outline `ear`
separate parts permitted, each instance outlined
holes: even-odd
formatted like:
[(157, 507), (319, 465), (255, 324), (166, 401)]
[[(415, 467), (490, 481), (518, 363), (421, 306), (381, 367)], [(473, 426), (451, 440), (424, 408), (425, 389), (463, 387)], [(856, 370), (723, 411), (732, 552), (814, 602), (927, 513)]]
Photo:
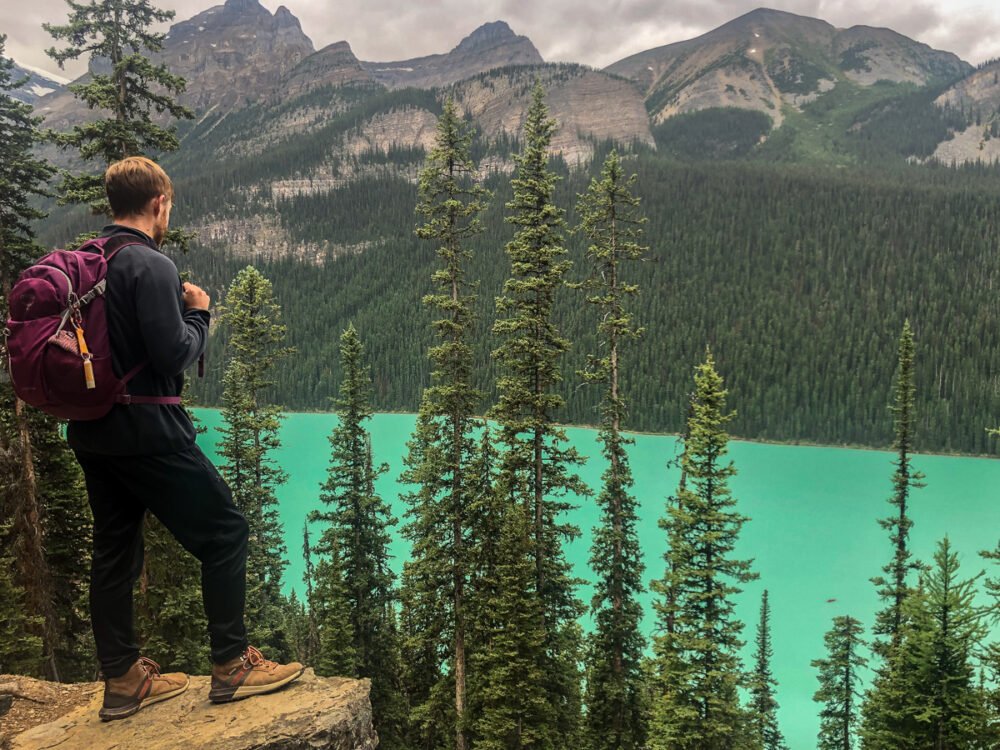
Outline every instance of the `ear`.
[(167, 196), (165, 194), (161, 194), (151, 200), (151, 204), (153, 215), (158, 217), (161, 212), (165, 211), (168, 200)]

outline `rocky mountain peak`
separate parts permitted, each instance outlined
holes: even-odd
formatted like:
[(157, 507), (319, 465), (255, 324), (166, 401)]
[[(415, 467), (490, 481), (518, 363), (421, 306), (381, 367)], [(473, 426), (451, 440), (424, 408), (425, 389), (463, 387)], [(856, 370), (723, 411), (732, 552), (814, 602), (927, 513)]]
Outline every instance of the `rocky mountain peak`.
[(256, 15), (260, 15), (265, 12), (270, 17), (270, 13), (262, 6), (258, 0), (225, 0), (223, 8), (228, 11), (235, 13)]
[(505, 21), (496, 21), (482, 25), (461, 41), (452, 52), (470, 52), (478, 49), (496, 46), (505, 42), (517, 39), (517, 36)]
[(786, 11), (765, 7), (760, 7), (746, 13), (742, 16), (736, 18), (732, 23), (744, 22), (755, 23), (768, 23), (799, 22), (804, 20), (815, 23), (826, 23), (815, 19)]
[(512, 66), (537, 65), (545, 62), (528, 37), (517, 35), (504, 21), (496, 21), (479, 27), (464, 39), (448, 53), (388, 63), (368, 62), (361, 63), (378, 81), (391, 88), (409, 87), (426, 88), (445, 86), (496, 68)]
[(284, 86), (285, 97), (293, 98), (310, 90), (327, 86), (334, 87), (352, 85), (374, 85), (374, 79), (361, 65), (347, 41), (341, 41), (326, 46), (314, 54), (307, 57), (291, 71)]
[(290, 10), (286, 6), (282, 5), (276, 10), (274, 17), (279, 27), (291, 27), (301, 30), (301, 24), (298, 18), (292, 14)]
[(839, 86), (872, 86), (881, 80), (922, 86), (952, 80), (969, 67), (953, 54), (939, 51), (889, 30), (858, 27), (839, 29), (823, 20), (767, 8), (758, 8), (694, 39), (687, 40), (633, 55), (608, 67), (607, 71), (633, 79), (645, 91), (647, 106), (657, 123), (678, 114), (719, 107), (757, 110), (767, 115), (779, 127), (787, 107), (803, 107)]
[(784, 11), (761, 7), (736, 18), (706, 35), (722, 36), (734, 34), (748, 41), (752, 39), (764, 39), (773, 43), (790, 43), (798, 45), (819, 46), (829, 45), (829, 40), (836, 32), (836, 28), (831, 24), (823, 20)]
[(316, 54), (327, 54), (332, 55), (334, 54), (348, 56), (353, 60), (357, 59), (354, 55), (353, 50), (349, 42), (345, 40), (341, 40), (330, 44), (318, 51)]
[(226, 0), (223, 5), (210, 8), (188, 20), (174, 24), (168, 33), (161, 56), (174, 72), (187, 79), (186, 103), (202, 111), (217, 105), (228, 108), (259, 100), (277, 91), (287, 73), (315, 50), (311, 41), (303, 32), (299, 21), (284, 5), (273, 15), (257, 0)]

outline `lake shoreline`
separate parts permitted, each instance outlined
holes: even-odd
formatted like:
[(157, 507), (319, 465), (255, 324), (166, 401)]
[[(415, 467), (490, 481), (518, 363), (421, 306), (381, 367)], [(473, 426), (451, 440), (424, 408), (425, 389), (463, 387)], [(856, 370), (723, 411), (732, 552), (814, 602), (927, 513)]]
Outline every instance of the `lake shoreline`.
[[(787, 441), (758, 438), (748, 438), (730, 434), (731, 441), (741, 443), (790, 447), (821, 448), (830, 448), (881, 453), (893, 453), (891, 446), (880, 448), (862, 444), (831, 444), (806, 441)], [(964, 458), (990, 460), (997, 460), (1000, 456), (993, 454), (981, 454), (957, 452), (937, 452), (915, 451), (910, 455), (921, 456), (936, 456), (952, 458)], [(674, 433), (648, 432), (625, 429), (623, 434), (646, 437), (668, 437), (679, 438), (680, 434)], [(335, 415), (335, 412), (326, 410), (282, 410), (282, 414), (325, 415)], [(556, 423), (559, 428), (577, 428), (596, 432), (600, 429), (598, 425)], [(375, 413), (404, 416), (418, 416), (415, 412), (383, 410)], [(206, 409), (220, 411), (220, 406), (191, 405), (192, 409)], [(480, 415), (475, 415), (475, 419), (485, 419)]]

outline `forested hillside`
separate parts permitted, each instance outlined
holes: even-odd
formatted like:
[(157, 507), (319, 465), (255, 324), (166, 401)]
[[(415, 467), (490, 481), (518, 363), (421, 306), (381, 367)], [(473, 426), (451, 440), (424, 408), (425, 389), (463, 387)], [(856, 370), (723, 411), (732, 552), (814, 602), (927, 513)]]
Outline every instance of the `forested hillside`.
[[(641, 266), (636, 318), (650, 333), (628, 354), (630, 426), (643, 431), (679, 431), (683, 422), (689, 369), (709, 343), (723, 372), (740, 373), (733, 386), (734, 433), (746, 438), (885, 446), (891, 437), (884, 388), (893, 375), (887, 354), (904, 318), (911, 318), (921, 349), (917, 364), (919, 449), (986, 453), (994, 446), (986, 431), (1000, 413), (997, 314), (992, 300), (998, 269), (995, 251), (1000, 171), (983, 165), (956, 169), (906, 163), (930, 157), (940, 142), (978, 115), (969, 105), (935, 105), (946, 86), (881, 81), (862, 86), (849, 81), (787, 112), (778, 130), (761, 111), (713, 108), (674, 117), (646, 132), (629, 120), (634, 139), (620, 143), (649, 219), (650, 258)], [(369, 333), (377, 409), (416, 411), (427, 377), (428, 314), (419, 303), (426, 292), (434, 253), (414, 236), (417, 176), (445, 96), (454, 95), (475, 133), (471, 149), (485, 185), (496, 193), (484, 217), (486, 231), (473, 241), (475, 276), (481, 279), (475, 344), (484, 407), (496, 397), (490, 331), (503, 273), (503, 247), (513, 232), (503, 221), (520, 120), (532, 79), (541, 77), (554, 117), (574, 117), (556, 136), (557, 201), (575, 226), (574, 204), (610, 146), (598, 137), (610, 127), (575, 98), (597, 87), (609, 102), (629, 83), (576, 65), (498, 69), (442, 89), (387, 89), (367, 84), (321, 85), (285, 101), (260, 103), (235, 111), (210, 111), (180, 126), (180, 150), (163, 158), (179, 189), (174, 222), (198, 233), (189, 255), (176, 260), (193, 278), (219, 292), (251, 261), (273, 280), (298, 354), (282, 366), (275, 398), (289, 409), (327, 409), (337, 376), (335, 334), (351, 322)], [(596, 424), (596, 395), (575, 377), (592, 345), (593, 322), (580, 294), (561, 290), (554, 311), (574, 346), (563, 362), (566, 422)], [(62, 245), (93, 222), (81, 212), (57, 209), (40, 231), (45, 244)], [(195, 398), (216, 405), (222, 392), (217, 376), (194, 384)], [(225, 349), (225, 333), (217, 333), (210, 359), (218, 368)], [(582, 259), (583, 241), (569, 237), (573, 259)]]
[[(1000, 340), (994, 296), (1000, 268), (995, 251), (1000, 191), (996, 174), (985, 169), (842, 173), (760, 165), (683, 165), (646, 153), (631, 160), (650, 223), (646, 229), (651, 252), (635, 280), (642, 287), (635, 318), (649, 330), (629, 356), (630, 426), (643, 431), (676, 431), (681, 427), (691, 365), (710, 343), (722, 371), (741, 374), (733, 383), (734, 433), (749, 438), (886, 445), (892, 436), (885, 387), (892, 377), (890, 354), (898, 327), (909, 316), (921, 347), (917, 368), (920, 449), (988, 452), (992, 444), (985, 431), (1000, 412)], [(283, 305), (296, 355), (280, 372), (277, 399), (291, 409), (325, 409), (337, 378), (335, 333), (352, 321), (368, 333), (378, 410), (415, 410), (427, 377), (428, 316), (418, 302), (427, 291), (433, 251), (413, 235), (416, 187), (401, 178), (387, 176), (362, 180), (328, 194), (282, 199), (275, 204), (283, 230), (297, 241), (366, 248), (309, 265), (287, 258), (257, 260)], [(486, 181), (496, 194), (485, 217), (486, 232), (474, 242), (475, 276), (482, 279), (476, 346), (488, 402), (492, 397), (494, 372), (489, 368), (494, 298), (503, 279), (502, 247), (511, 234), (501, 215), (510, 190), (502, 178)], [(572, 374), (582, 367), (594, 323), (579, 294), (566, 290), (559, 296), (556, 311), (574, 345), (565, 363), (566, 421), (594, 424), (596, 397)], [(247, 259), (198, 243), (179, 264), (218, 293)], [(220, 192), (209, 178), (181, 182), (183, 206), (207, 204)], [(590, 176), (564, 170), (556, 199), (569, 210)], [(193, 391), (204, 403), (217, 403), (219, 377), (209, 377)], [(225, 341), (215, 340), (211, 362), (220, 365)], [(572, 258), (582, 258), (582, 242), (572, 240)]]

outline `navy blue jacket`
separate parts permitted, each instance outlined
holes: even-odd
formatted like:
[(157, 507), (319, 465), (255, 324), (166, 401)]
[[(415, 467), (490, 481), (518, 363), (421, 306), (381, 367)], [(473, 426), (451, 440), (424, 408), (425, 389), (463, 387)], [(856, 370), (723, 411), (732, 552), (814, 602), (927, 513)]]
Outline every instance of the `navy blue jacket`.
[[(205, 311), (185, 310), (181, 280), (174, 263), (160, 252), (154, 241), (140, 230), (109, 224), (102, 235), (133, 234), (139, 244), (125, 247), (110, 262), (107, 278), (106, 311), (115, 372), (120, 378), (146, 359), (150, 363), (129, 382), (128, 392), (133, 395), (156, 396), (180, 396), (183, 389), (185, 371), (205, 352), (211, 315)], [(103, 455), (157, 455), (185, 450), (194, 444), (196, 433), (190, 418), (180, 405), (115, 405), (108, 415), (97, 421), (70, 421), (67, 434), (69, 444), (74, 450)]]

